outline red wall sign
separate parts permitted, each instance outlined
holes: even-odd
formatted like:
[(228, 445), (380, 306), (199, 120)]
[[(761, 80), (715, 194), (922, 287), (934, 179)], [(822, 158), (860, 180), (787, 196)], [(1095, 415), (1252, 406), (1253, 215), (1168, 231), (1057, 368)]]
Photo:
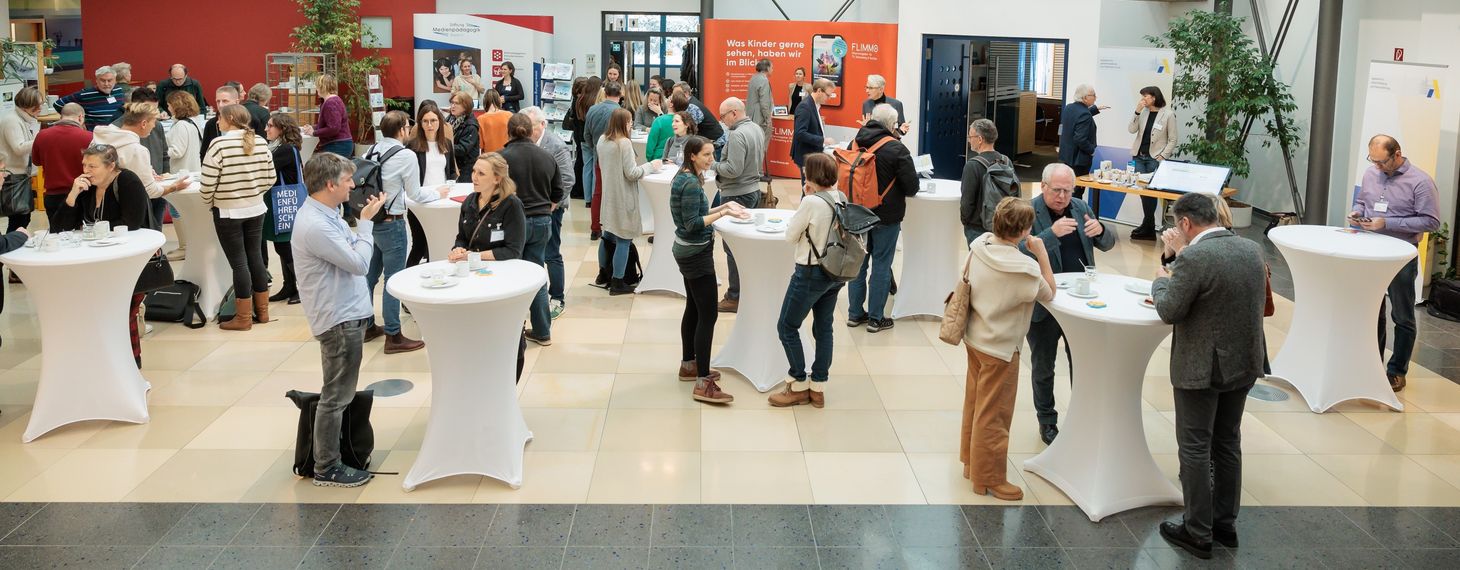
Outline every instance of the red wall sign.
[(1397, 62), (1404, 62), (1404, 48), (1394, 48), (1393, 56), (1393, 60)]

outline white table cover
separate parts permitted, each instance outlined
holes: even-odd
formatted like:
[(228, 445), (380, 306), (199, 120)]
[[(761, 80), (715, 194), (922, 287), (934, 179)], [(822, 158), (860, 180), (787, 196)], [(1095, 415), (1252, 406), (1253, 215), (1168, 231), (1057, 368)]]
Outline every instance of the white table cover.
[[(1160, 472), (1149, 450), (1144, 432), (1140, 402), (1145, 371), (1156, 348), (1173, 328), (1161, 321), (1155, 310), (1138, 304), (1144, 296), (1126, 291), (1125, 284), (1147, 281), (1102, 273), (1091, 288), (1107, 306), (1099, 309), (1088, 307), (1089, 300), (1072, 297), (1067, 290), (1058, 290), (1054, 301), (1043, 304), (1058, 319), (1081, 375), (1072, 388), (1069, 410), (1058, 438), (1044, 452), (1024, 462), (1024, 469), (1042, 477), (1060, 489), (1087, 514), (1091, 521), (1098, 521), (1113, 514), (1147, 505), (1182, 505), (1182, 493)], [(1083, 274), (1069, 273), (1056, 275), (1058, 280), (1073, 279)]]
[(1283, 347), (1272, 362), (1272, 376), (1292, 384), (1314, 412), (1323, 412), (1342, 402), (1355, 399), (1372, 400), (1400, 411), (1404, 408), (1388, 384), (1383, 356), (1376, 343), (1375, 320), (1389, 283), (1404, 265), (1418, 254), (1415, 246), (1398, 239), (1370, 232), (1348, 233), (1335, 227), (1302, 225), (1274, 228), (1268, 235), (1287, 261), (1293, 279), (1296, 301), (1292, 321)]
[(216, 315), (228, 289), (232, 284), (232, 270), (222, 250), (209, 206), (204, 203), (199, 182), (195, 182), (186, 189), (169, 194), (165, 198), (180, 214), (185, 223), (174, 227), (184, 235), (188, 243), (186, 259), (175, 266), (175, 278), (197, 284), (200, 289), (199, 303), (206, 317), (210, 319)]
[[(673, 227), (669, 222), (672, 218), (670, 208), (670, 197), (673, 178), (678, 174), (677, 165), (667, 164), (659, 172), (644, 177), (641, 181), (641, 212), (645, 213), (645, 226), (652, 226), (652, 218), (666, 220), (666, 230), (651, 252), (637, 291), (641, 293), (654, 290), (673, 292), (681, 297), (685, 296), (683, 279), (672, 253)], [(712, 200), (717, 191), (714, 180), (714, 174), (711, 170), (703, 187), (708, 200)], [(644, 206), (643, 201), (647, 201), (648, 207)]]
[(963, 237), (958, 205), (961, 197), (961, 182), (956, 180), (921, 180), (922, 187), (917, 195), (906, 200), (906, 218), (902, 225), (903, 263), (891, 317), (897, 319), (917, 315), (943, 316), (944, 300), (959, 278), (958, 273), (967, 251), (967, 245)]
[[(788, 363), (776, 329), (781, 307), (794, 265), (794, 244), (786, 242), (784, 230), (772, 233), (760, 232), (753, 223), (743, 224), (722, 218), (712, 224), (735, 256), (740, 276), (741, 295), (733, 329), (725, 344), (712, 359), (711, 367), (734, 369), (744, 375), (761, 393), (770, 390), (788, 378)], [(802, 327), (801, 336), (808, 369), (813, 356), (809, 317)], [(764, 214), (769, 218), (781, 218), (785, 224), (795, 214), (793, 210), (771, 209), (751, 209), (751, 215)]]
[(406, 205), (409, 211), (414, 214), (421, 223), (428, 243), (428, 261), (445, 261), (451, 250), (458, 232), (458, 225), (462, 203), (449, 198), (466, 196), (474, 191), (474, 185), (470, 183), (459, 183), (454, 183), (448, 198), (420, 204), (406, 197)]
[(523, 322), (534, 294), (548, 281), (545, 268), (522, 260), (487, 262), (491, 275), (470, 274), (453, 287), (433, 290), (423, 287), (422, 270), (444, 270), (452, 266), (444, 261), (410, 267), (392, 276), (386, 284), (392, 295), (409, 304), (427, 347), (432, 373), (431, 409), (419, 455), (402, 483), (407, 492), (426, 482), (458, 474), (477, 474), (498, 479), (518, 489), (523, 481), (524, 445), (533, 438), (519, 407), (515, 389), (515, 362)]
[(0, 256), (0, 260), (23, 278), (36, 308), (41, 330), (42, 356), (41, 372), (33, 409), (22, 442), (29, 442), (58, 427), (84, 420), (106, 420), (145, 423), (149, 420), (146, 393), (150, 386), (139, 372), (133, 357), (129, 333), (128, 310), (136, 281), (147, 260), (166, 242), (162, 233), (151, 230), (133, 230), (126, 233), (120, 245), (94, 248), (88, 244), (55, 252), (43, 252), (37, 247), (22, 248)]

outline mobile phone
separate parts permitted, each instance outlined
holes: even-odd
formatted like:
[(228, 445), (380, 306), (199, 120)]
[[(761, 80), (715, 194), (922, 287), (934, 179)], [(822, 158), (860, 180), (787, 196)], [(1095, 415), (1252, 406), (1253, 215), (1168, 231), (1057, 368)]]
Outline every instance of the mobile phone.
[(848, 45), (840, 35), (828, 35), (818, 34), (813, 37), (811, 54), (812, 62), (813, 78), (824, 78), (830, 80), (834, 86), (825, 106), (837, 107), (841, 106), (845, 75), (844, 65), (848, 49)]

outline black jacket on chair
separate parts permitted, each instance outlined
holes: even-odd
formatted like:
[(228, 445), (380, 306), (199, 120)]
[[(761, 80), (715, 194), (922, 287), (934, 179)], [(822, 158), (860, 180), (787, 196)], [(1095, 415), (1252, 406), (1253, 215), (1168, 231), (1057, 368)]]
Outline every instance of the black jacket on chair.
[(791, 144), (791, 157), (794, 163), (799, 166), (804, 165), (804, 158), (807, 154), (823, 152), (825, 139), (815, 100), (808, 94), (795, 110), (793, 138)]

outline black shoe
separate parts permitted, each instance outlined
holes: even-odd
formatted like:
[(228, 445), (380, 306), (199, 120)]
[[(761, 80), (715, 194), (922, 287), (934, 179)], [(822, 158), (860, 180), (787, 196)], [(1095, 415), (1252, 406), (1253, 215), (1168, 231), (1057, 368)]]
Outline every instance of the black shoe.
[(609, 294), (612, 296), (631, 294), (635, 293), (635, 287), (626, 283), (621, 279), (611, 279), (609, 290)]
[(1227, 548), (1238, 548), (1238, 536), (1235, 529), (1227, 530), (1213, 528), (1213, 541), (1218, 544)]
[(650, 245), (654, 244), (654, 237), (655, 236), (651, 235), (647, 237), (647, 240)]
[(893, 328), (894, 324), (893, 320), (889, 318), (884, 318), (880, 319), (868, 320), (867, 331), (870, 333), (874, 333)]
[(601, 232), (597, 231), (594, 231), (590, 233), (590, 240), (591, 240), (595, 241), (600, 239), (601, 237)]
[(296, 294), (289, 297), (286, 304), (291, 305), (296, 305), (301, 303), (301, 298)]
[(269, 297), (268, 301), (272, 303), (277, 302), (286, 301), (292, 298), (298, 298), (298, 291), (292, 287), (286, 286), (277, 293)]
[(1183, 523), (1164, 522), (1159, 525), (1159, 531), (1162, 537), (1168, 542), (1183, 549), (1201, 559), (1212, 559), (1212, 547), (1210, 543), (1201, 544), (1189, 534)]
[(383, 327), (376, 325), (372, 325), (367, 328), (364, 334), (363, 342), (368, 342), (386, 335)]
[(866, 316), (858, 318), (850, 318), (850, 316), (846, 322), (846, 326), (854, 328), (866, 324), (870, 321)]
[(1056, 424), (1041, 424), (1039, 430), (1042, 441), (1047, 445), (1052, 444), (1059, 432)]
[(898, 291), (897, 283), (895, 278), (891, 280), (889, 290), (889, 295), (896, 295)]
[(337, 463), (322, 473), (316, 473), (313, 478), (313, 485), (323, 487), (357, 487), (368, 483), (373, 476), (368, 472), (355, 469), (341, 463)]
[(1134, 241), (1156, 241), (1157, 234), (1154, 228), (1143, 227), (1139, 227), (1131, 232), (1130, 239)]
[(524, 331), (522, 336), (528, 341), (543, 347), (551, 346), (552, 342), (550, 337), (537, 337), (528, 332)]

